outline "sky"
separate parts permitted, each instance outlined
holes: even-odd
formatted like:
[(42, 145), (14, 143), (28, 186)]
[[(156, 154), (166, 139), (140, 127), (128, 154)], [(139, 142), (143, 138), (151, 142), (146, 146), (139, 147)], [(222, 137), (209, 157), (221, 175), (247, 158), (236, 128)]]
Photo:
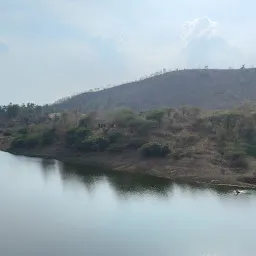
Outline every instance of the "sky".
[(252, 0), (138, 0), (125, 1), (119, 0), (0, 0), (0, 105), (11, 103), (34, 102), (38, 104), (52, 103), (60, 98), (93, 88), (101, 88), (111, 84), (118, 84), (136, 79), (163, 69), (170, 69), (197, 68), (207, 66), (211, 68), (238, 68), (245, 64), (248, 68), (256, 64), (256, 31), (254, 25), (256, 21), (255, 9), (256, 2)]

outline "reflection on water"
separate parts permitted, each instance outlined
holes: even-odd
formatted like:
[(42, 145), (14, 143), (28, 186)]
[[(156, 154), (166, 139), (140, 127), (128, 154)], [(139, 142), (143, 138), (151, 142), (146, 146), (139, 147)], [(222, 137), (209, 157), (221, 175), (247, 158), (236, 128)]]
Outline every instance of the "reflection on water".
[[(73, 164), (65, 164), (61, 162), (55, 160), (49, 159), (38, 159), (42, 167), (43, 173), (56, 172), (56, 166), (58, 167), (58, 171), (63, 182), (68, 181), (75, 178), (79, 181), (83, 183), (86, 188), (90, 191), (99, 183), (103, 181), (107, 181), (116, 192), (120, 195), (126, 196), (127, 195), (145, 194), (146, 193), (155, 194), (159, 196), (169, 196), (172, 192), (174, 186), (178, 184), (179, 188), (180, 188), (185, 192), (196, 195), (197, 194), (206, 191), (213, 193), (221, 197), (225, 197), (227, 195), (233, 194), (233, 190), (231, 188), (223, 186), (217, 186), (205, 184), (189, 184), (180, 182), (178, 183), (174, 183), (166, 179), (147, 176), (139, 174), (136, 175), (127, 173), (119, 173), (108, 171), (103, 171), (98, 168), (92, 167), (86, 167), (78, 165)], [(240, 194), (240, 198), (246, 198), (246, 194)], [(250, 192), (246, 193), (250, 195)]]
[(157, 194), (162, 196), (166, 196), (168, 191), (170, 191), (171, 187), (171, 183), (167, 180), (163, 179), (159, 179), (151, 177), (147, 177), (140, 175), (134, 175), (123, 173), (119, 173), (109, 172), (107, 173), (102, 171), (97, 168), (89, 168), (73, 165), (68, 164), (64, 164), (59, 162), (58, 164), (60, 172), (61, 177), (63, 181), (67, 180), (75, 176), (85, 185), (88, 190), (92, 190), (99, 182), (105, 181), (115, 190), (118, 195), (123, 196), (134, 194), (152, 193)]
[(238, 200), (240, 205), (248, 205), (251, 199), (249, 195), (256, 194), (253, 190), (237, 195), (233, 191), (233, 189), (227, 187), (204, 184), (188, 184), (180, 182), (177, 184), (165, 179), (141, 175), (142, 174), (137, 175), (126, 173), (119, 173), (108, 171), (103, 171), (98, 168), (90, 167), (86, 167), (78, 165), (66, 164), (55, 160), (43, 159), (33, 160), (40, 163), (43, 176), (47, 177), (51, 175), (51, 173), (58, 173), (63, 183), (64, 187), (70, 184), (82, 184), (89, 194), (97, 190), (98, 186), (101, 184), (108, 184), (111, 188), (117, 198), (124, 199), (129, 199), (130, 196), (137, 196), (144, 197), (148, 195), (157, 197), (159, 200), (164, 199), (171, 199), (172, 195), (179, 192), (187, 194), (191, 197), (204, 198), (205, 194), (214, 195), (218, 197), (220, 204), (229, 205), (233, 205), (234, 200)]
[(256, 225), (255, 221), (256, 203), (256, 196), (255, 192), (236, 195), (228, 188), (222, 187), (210, 187), (206, 185), (192, 185), (172, 183), (166, 180), (140, 175), (123, 174), (103, 171), (96, 168), (92, 168), (63, 164), (57, 161), (13, 156), (5, 153), (0, 153), (0, 202), (1, 206), (0, 217), (0, 255), (15, 256), (25, 255), (30, 256), (67, 256), (72, 255), (101, 256), (106, 255), (121, 256), (171, 256), (198, 256), (209, 255), (224, 256), (228, 255), (237, 256), (254, 256)]

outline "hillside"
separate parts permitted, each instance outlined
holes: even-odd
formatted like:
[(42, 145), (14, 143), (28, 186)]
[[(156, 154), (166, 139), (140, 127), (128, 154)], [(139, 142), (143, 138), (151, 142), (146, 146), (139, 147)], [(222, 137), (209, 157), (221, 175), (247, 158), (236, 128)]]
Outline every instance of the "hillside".
[(206, 109), (225, 109), (234, 107), (246, 101), (256, 101), (256, 69), (252, 68), (251, 69), (205, 70), (200, 69), (173, 71), (138, 81), (124, 84), (111, 88), (99, 91), (82, 93), (70, 98), (54, 104), (54, 107), (58, 110), (64, 110), (79, 109), (83, 111), (89, 111), (98, 108), (110, 109), (118, 107), (128, 107), (137, 110), (144, 110), (165, 107), (178, 107), (182, 105), (194, 106)]

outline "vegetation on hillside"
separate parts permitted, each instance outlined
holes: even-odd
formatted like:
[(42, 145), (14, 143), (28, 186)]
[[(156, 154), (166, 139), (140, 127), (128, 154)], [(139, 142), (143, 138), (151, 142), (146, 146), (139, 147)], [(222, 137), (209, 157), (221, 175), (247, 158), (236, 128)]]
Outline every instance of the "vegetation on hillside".
[(213, 70), (205, 68), (206, 69), (182, 70), (178, 70), (170, 72), (159, 73), (141, 80), (123, 84), (121, 85), (96, 91), (90, 91), (66, 98), (55, 103), (53, 106), (57, 111), (70, 110), (78, 110), (81, 112), (88, 112), (97, 109), (108, 109), (112, 110), (116, 108), (125, 107), (130, 108), (136, 111), (143, 111), (153, 109), (160, 109), (166, 107), (172, 107), (176, 108), (185, 104), (190, 106), (199, 107), (203, 109), (227, 109), (235, 107), (241, 104), (245, 101), (256, 101), (256, 68), (249, 69), (243, 68), (235, 70), (234, 69), (220, 70)]
[[(43, 120), (39, 123), (32, 120), (39, 120), (41, 113), (26, 111), (34, 117), (28, 122), (24, 121), (25, 112), (21, 108), (13, 114), (14, 110), (10, 111), (5, 110), (4, 114), (6, 119), (5, 124), (1, 131), (3, 137), (11, 138), (11, 150), (29, 150), (35, 148), (54, 147), (75, 152), (85, 153), (94, 152), (112, 154), (127, 154), (134, 152), (143, 159), (151, 159), (158, 158), (165, 159), (171, 163), (178, 163), (188, 159), (193, 159), (198, 162), (206, 160), (213, 165), (221, 166), (237, 170), (245, 170), (249, 168), (250, 159), (256, 157), (256, 106), (247, 104), (229, 111), (218, 111), (210, 112), (184, 106), (176, 109), (168, 108), (139, 112), (126, 108), (120, 108), (110, 112), (90, 112), (86, 114), (80, 114), (76, 111), (76, 119), (73, 112), (61, 112), (57, 118)], [(37, 107), (33, 106), (32, 110), (36, 111)], [(14, 108), (12, 104), (9, 108)]]

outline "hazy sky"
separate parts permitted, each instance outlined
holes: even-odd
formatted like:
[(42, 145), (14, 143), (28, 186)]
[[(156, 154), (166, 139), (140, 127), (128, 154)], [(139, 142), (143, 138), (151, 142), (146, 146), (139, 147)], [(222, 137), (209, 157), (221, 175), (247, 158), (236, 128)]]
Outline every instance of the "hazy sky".
[(256, 63), (256, 31), (255, 26), (256, 18), (255, 14), (256, 2), (252, 0), (136, 0), (127, 1), (117, 0), (0, 0), (0, 83), (1, 87), (0, 104), (15, 102), (19, 103), (30, 101), (41, 104), (51, 102), (61, 97), (92, 88), (132, 80), (161, 69), (188, 68), (208, 65), (211, 68), (218, 67), (223, 68), (238, 67), (244, 64), (250, 66)]

